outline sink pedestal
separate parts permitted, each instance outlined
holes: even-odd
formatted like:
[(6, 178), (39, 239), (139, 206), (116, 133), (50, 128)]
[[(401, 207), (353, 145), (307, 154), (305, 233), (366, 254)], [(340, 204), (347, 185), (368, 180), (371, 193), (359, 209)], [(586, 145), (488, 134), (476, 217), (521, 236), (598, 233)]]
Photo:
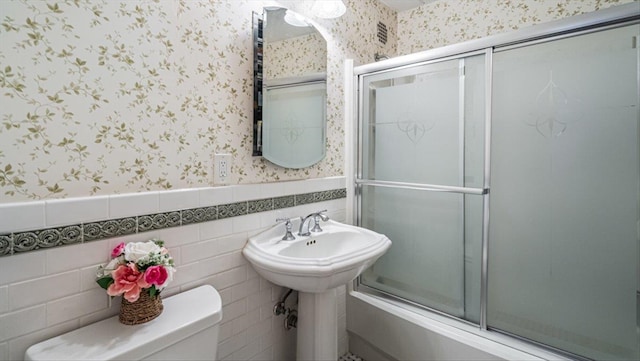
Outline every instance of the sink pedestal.
[(337, 288), (333, 288), (321, 293), (299, 292), (298, 297), (297, 347), (297, 360), (338, 360), (337, 327)]
[[(265, 231), (250, 238), (243, 249), (243, 254), (261, 276), (277, 285), (299, 291), (298, 298), (297, 333), (297, 360), (338, 360), (337, 287), (347, 284), (354, 279), (386, 252), (391, 245), (389, 238), (384, 235), (359, 227), (343, 224), (329, 219), (323, 226), (324, 231), (307, 236), (300, 236), (290, 241), (282, 241), (282, 224), (278, 224)], [(299, 226), (299, 222), (292, 227)]]

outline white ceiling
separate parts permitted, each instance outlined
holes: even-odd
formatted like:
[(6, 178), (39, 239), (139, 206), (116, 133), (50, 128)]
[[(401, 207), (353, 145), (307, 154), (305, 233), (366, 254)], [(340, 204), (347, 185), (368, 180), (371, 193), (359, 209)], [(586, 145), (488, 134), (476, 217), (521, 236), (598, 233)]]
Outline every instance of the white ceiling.
[(400, 12), (412, 9), (421, 6), (421, 5), (435, 1), (436, 0), (377, 0), (398, 12)]

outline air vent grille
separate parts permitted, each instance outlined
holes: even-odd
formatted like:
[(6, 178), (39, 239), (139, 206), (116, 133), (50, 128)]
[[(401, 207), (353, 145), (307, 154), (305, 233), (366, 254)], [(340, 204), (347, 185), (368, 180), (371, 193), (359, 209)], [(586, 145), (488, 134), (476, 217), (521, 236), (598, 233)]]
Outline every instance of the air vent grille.
[(384, 23), (380, 22), (378, 22), (377, 27), (377, 33), (378, 39), (382, 44), (386, 44), (387, 42), (387, 27)]

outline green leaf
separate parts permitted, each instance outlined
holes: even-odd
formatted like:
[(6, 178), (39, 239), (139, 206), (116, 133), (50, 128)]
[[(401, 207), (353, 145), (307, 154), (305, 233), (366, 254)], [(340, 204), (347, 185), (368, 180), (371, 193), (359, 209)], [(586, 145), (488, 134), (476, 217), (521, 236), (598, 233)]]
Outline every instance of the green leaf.
[(60, 193), (64, 191), (64, 189), (59, 187), (59, 186), (57, 183), (53, 185), (55, 186), (47, 186), (46, 188), (49, 192), (54, 193)]
[(96, 280), (96, 281), (101, 288), (106, 289), (114, 282), (113, 278), (110, 276), (106, 276), (101, 278)]
[(165, 244), (163, 240), (157, 239), (152, 239), (153, 242), (159, 247), (164, 247), (164, 243)]
[(158, 293), (156, 288), (155, 285), (152, 285), (149, 289), (149, 295), (153, 298)]
[(48, 95), (47, 98), (51, 101), (57, 103), (59, 103), (63, 101), (58, 97), (60, 96), (56, 94), (52, 96)]

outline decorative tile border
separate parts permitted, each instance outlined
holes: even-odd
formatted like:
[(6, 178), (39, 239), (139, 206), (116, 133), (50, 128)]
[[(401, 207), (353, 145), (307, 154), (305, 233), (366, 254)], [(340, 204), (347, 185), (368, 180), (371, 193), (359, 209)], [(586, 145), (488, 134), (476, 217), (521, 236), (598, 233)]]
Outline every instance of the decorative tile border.
[(279, 209), (291, 207), (295, 206), (295, 197), (293, 196), (285, 196), (281, 197), (273, 198), (273, 204), (274, 210)]
[(131, 217), (127, 218), (109, 220), (98, 222), (83, 224), (83, 233), (84, 241), (90, 241), (112, 237), (128, 235), (136, 233), (138, 228), (136, 217)]
[(217, 206), (212, 206), (208, 207), (204, 207), (200, 208), (188, 209), (182, 211), (182, 225), (186, 225), (191, 224), (216, 220), (218, 219), (218, 211)]
[[(82, 238), (82, 225), (72, 225), (63, 227), (43, 229), (25, 232), (15, 233), (12, 238), (10, 236), (9, 240), (12, 245), (13, 253), (18, 253), (30, 251), (43, 248), (49, 248), (72, 244), (80, 243)], [(3, 253), (1, 249), (0, 253)]]
[(76, 224), (67, 226), (4, 234), (0, 234), (0, 257), (48, 248), (87, 242), (148, 231), (222, 219), (301, 205), (337, 199), (346, 198), (346, 188), (279, 197), (254, 200), (211, 206), (159, 213), (87, 223)]
[(264, 200), (259, 200), (249, 201), (248, 204), (248, 209), (247, 209), (249, 214), (266, 211), (273, 210), (273, 206), (274, 202), (273, 199), (262, 199)]
[(12, 235), (10, 234), (8, 235), (0, 235), (0, 256), (10, 255), (12, 251)]
[(220, 205), (218, 207), (218, 219), (222, 219), (239, 216), (248, 214), (247, 210), (248, 208), (248, 202), (239, 202), (235, 203)]

